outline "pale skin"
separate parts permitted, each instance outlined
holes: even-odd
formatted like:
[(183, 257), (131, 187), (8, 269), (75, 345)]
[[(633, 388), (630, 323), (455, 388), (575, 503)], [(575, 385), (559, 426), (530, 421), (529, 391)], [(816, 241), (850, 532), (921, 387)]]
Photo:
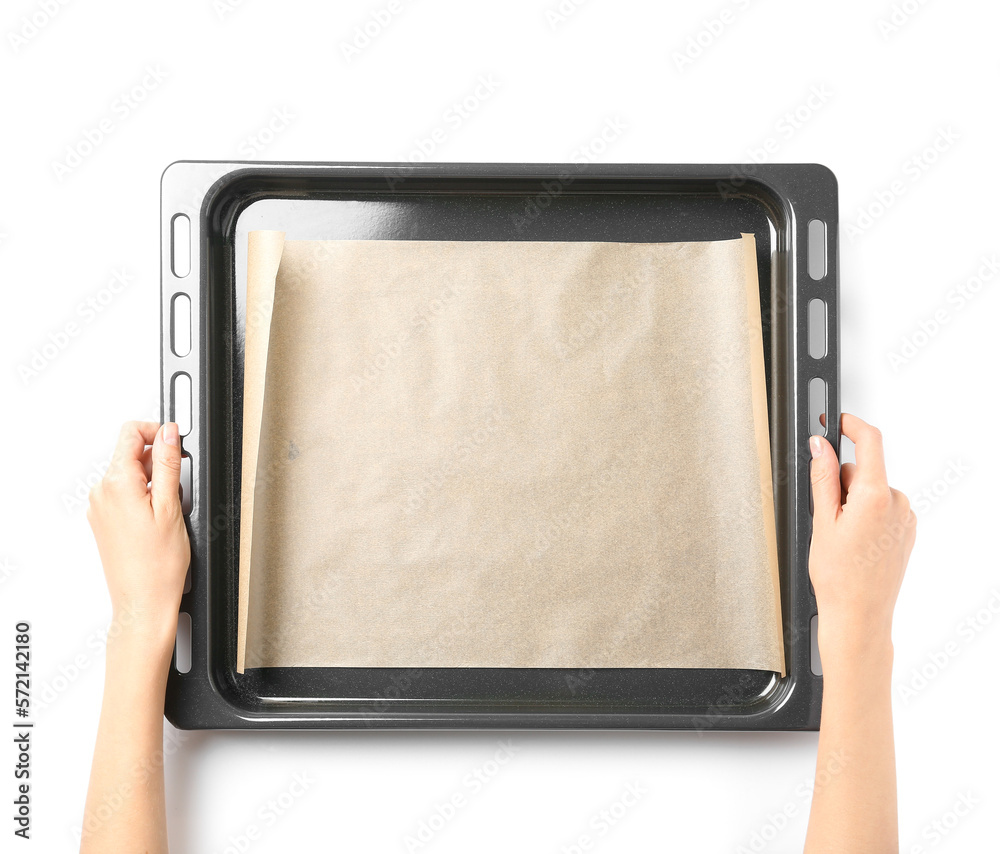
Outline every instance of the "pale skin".
[(86, 516), (94, 532), (112, 601), (113, 619), (106, 652), (105, 689), (82, 828), (81, 852), (156, 852), (167, 852), (167, 840), (163, 774), (163, 714), (166, 678), (171, 659), (180, 600), (191, 555), (179, 497), (181, 455), (176, 423), (130, 422), (124, 425), (106, 475), (91, 492)]
[[(887, 854), (898, 851), (895, 765), (890, 697), (892, 613), (914, 539), (915, 519), (905, 496), (887, 485), (880, 433), (857, 417), (844, 414), (841, 431), (855, 442), (857, 463), (840, 466), (832, 446), (823, 438), (813, 437), (812, 485), (814, 501), (814, 527), (809, 569), (819, 608), (819, 644), (824, 673), (824, 692), (814, 795), (806, 841), (805, 854)], [(83, 822), (81, 854), (113, 852), (164, 854), (168, 851), (163, 776), (163, 712), (166, 681), (190, 551), (179, 495), (181, 452), (175, 423), (129, 422), (124, 425), (106, 477), (91, 491), (87, 516), (94, 533), (112, 601), (113, 619), (108, 643), (105, 689)]]
[(856, 464), (838, 465), (836, 452), (826, 439), (811, 437), (811, 474), (814, 510), (809, 569), (818, 604), (818, 639), (824, 684), (815, 786), (805, 848), (806, 854), (861, 854), (887, 854), (899, 852), (895, 760), (891, 703), (892, 642), (891, 627), (894, 607), (915, 538), (916, 518), (905, 495), (888, 486), (880, 431), (853, 415), (842, 415), (842, 432), (855, 443)]

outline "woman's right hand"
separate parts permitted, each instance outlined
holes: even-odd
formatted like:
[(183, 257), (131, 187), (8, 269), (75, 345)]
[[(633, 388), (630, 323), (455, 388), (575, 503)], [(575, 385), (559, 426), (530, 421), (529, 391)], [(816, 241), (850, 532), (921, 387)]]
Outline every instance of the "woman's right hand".
[(894, 607), (915, 538), (916, 519), (906, 495), (888, 486), (880, 431), (855, 416), (844, 413), (841, 422), (842, 433), (855, 443), (856, 464), (840, 464), (832, 446), (824, 437), (814, 436), (809, 440), (812, 454), (811, 475), (814, 508), (809, 570), (818, 605), (818, 641), (825, 672), (842, 661), (854, 661), (876, 650), (891, 649), (891, 624)]

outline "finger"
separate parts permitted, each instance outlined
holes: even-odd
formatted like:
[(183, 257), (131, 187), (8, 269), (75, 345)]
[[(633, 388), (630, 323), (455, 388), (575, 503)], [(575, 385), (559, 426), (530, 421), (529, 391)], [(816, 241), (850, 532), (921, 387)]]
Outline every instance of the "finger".
[(842, 486), (845, 491), (849, 490), (852, 482), (856, 474), (857, 468), (854, 463), (847, 462), (841, 465), (841, 480)]
[(841, 419), (842, 433), (854, 442), (857, 472), (853, 477), (856, 481), (887, 488), (888, 484), (885, 467), (883, 446), (881, 432), (873, 426), (868, 424), (856, 416), (844, 413)]
[(146, 492), (145, 487), (148, 481), (141, 459), (147, 443), (151, 443), (158, 426), (155, 422), (129, 421), (123, 424), (112, 458), (105, 476), (109, 482), (124, 485), (127, 493), (142, 495)]
[(832, 446), (823, 436), (811, 436), (810, 441), (810, 450), (812, 455), (811, 468), (811, 481), (813, 500), (813, 521), (829, 522), (835, 520), (841, 508), (841, 489), (838, 458)]
[(152, 447), (148, 447), (144, 450), (140, 459), (146, 478), (147, 485), (151, 481), (152, 473)]
[(180, 513), (179, 489), (181, 465), (181, 453), (177, 423), (168, 421), (156, 434), (152, 450), (152, 500), (154, 515)]
[(131, 462), (140, 458), (146, 446), (152, 444), (156, 433), (160, 426), (157, 422), (129, 421), (123, 424), (113, 453), (110, 467)]
[(917, 522), (917, 516), (911, 508), (904, 523), (906, 527), (906, 535), (904, 539), (904, 564), (907, 563), (912, 552), (915, 541)]
[(856, 473), (856, 464), (848, 462), (841, 464), (840, 473), (842, 493), (842, 503), (846, 502), (847, 496)]

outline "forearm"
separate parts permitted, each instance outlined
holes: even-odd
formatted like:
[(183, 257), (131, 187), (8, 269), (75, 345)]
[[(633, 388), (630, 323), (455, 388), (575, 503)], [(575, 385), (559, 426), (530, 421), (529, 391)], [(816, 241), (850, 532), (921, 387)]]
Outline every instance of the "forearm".
[(861, 648), (848, 650), (832, 646), (825, 655), (821, 639), (820, 651), (824, 669), (824, 691), (814, 792), (805, 848), (806, 854), (895, 854), (898, 850), (898, 829), (895, 762), (891, 702), (891, 677), (893, 654), (891, 640), (868, 640)]
[(109, 638), (106, 657), (105, 688), (92, 770), (85, 808), (81, 849), (82, 854), (113, 851), (167, 854), (163, 773), (163, 707), (167, 673), (175, 634), (175, 624), (168, 616), (145, 622), (141, 627), (131, 626), (123, 628), (119, 620), (112, 623), (122, 629)]

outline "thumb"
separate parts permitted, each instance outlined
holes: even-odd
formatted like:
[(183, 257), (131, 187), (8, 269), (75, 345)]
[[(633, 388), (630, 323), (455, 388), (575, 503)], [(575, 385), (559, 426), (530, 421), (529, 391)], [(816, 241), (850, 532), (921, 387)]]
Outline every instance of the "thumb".
[(812, 455), (811, 470), (811, 480), (813, 500), (813, 519), (833, 520), (841, 508), (841, 489), (839, 463), (837, 456), (832, 446), (824, 437), (815, 435), (810, 438), (810, 450)]
[(180, 509), (179, 489), (181, 466), (181, 453), (178, 428), (176, 422), (166, 422), (155, 435), (151, 455), (152, 504), (155, 516)]

